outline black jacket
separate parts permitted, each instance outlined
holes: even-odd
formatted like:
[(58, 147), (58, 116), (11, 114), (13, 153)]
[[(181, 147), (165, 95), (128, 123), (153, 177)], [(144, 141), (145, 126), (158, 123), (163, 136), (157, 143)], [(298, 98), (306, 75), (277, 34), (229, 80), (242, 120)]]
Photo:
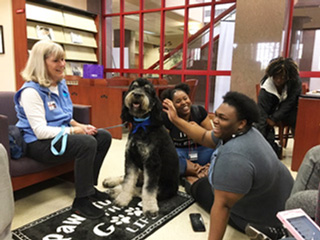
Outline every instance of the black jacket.
[[(289, 116), (292, 116), (292, 113), (296, 113), (297, 111), (299, 97), (301, 93), (302, 89), (302, 84), (299, 78), (298, 81), (292, 85), (287, 87), (287, 97), (284, 101), (280, 102), (280, 100), (277, 96), (263, 88), (260, 90), (258, 98), (258, 104), (260, 112), (260, 120), (258, 125), (265, 125), (266, 118), (269, 118), (275, 122), (282, 121), (286, 121)], [(261, 85), (263, 86), (266, 82)], [(295, 118), (294, 121), (295, 123)]]

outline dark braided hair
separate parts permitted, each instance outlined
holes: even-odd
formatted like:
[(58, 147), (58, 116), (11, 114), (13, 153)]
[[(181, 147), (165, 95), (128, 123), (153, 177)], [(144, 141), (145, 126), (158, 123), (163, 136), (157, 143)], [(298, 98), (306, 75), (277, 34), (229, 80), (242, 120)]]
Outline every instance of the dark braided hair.
[(247, 122), (247, 126), (251, 127), (254, 122), (258, 122), (259, 118), (259, 112), (258, 107), (255, 101), (242, 93), (230, 91), (223, 98), (223, 103), (225, 103), (229, 105), (234, 107), (236, 109), (237, 113), (238, 120), (246, 120)]
[(266, 80), (267, 78), (276, 76), (277, 75), (283, 75), (287, 81), (286, 84), (288, 88), (288, 92), (290, 92), (292, 88), (296, 87), (300, 84), (299, 71), (297, 64), (294, 62), (292, 58), (277, 57), (279, 58), (275, 58), (270, 61), (268, 66), (265, 71), (265, 76), (262, 78), (261, 83), (262, 85)]
[(160, 100), (162, 101), (167, 98), (171, 100), (173, 99), (173, 94), (174, 96), (175, 92), (180, 91), (184, 91), (188, 96), (190, 92), (190, 88), (188, 84), (184, 83), (180, 83), (175, 86), (175, 87), (171, 89), (167, 89), (162, 92), (160, 96)]

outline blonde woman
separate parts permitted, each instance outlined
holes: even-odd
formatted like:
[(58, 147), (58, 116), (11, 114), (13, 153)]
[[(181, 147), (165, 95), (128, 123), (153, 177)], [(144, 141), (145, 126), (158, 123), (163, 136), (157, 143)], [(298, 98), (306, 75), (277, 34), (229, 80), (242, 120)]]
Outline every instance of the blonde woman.
[[(86, 217), (92, 219), (98, 218), (104, 216), (104, 211), (95, 207), (92, 203), (93, 200), (103, 200), (107, 197), (105, 193), (99, 192), (93, 185), (97, 185), (98, 175), (105, 156), (111, 144), (111, 137), (110, 133), (102, 129), (97, 129), (93, 126), (79, 123), (73, 119), (72, 104), (66, 83), (64, 79), (65, 61), (65, 54), (63, 48), (59, 45), (48, 40), (43, 40), (36, 43), (32, 49), (27, 63), (25, 68), (21, 74), (25, 82), (14, 98), (18, 118), (17, 127), (23, 130), (24, 135), (24, 139), (27, 144), (27, 155), (37, 161), (50, 164), (54, 163), (63, 162), (71, 158), (75, 158), (75, 191), (76, 195), (72, 207), (73, 211)], [(58, 140), (51, 149), (51, 143), (53, 139)], [(67, 137), (62, 136), (60, 139), (56, 136), (67, 134)]]

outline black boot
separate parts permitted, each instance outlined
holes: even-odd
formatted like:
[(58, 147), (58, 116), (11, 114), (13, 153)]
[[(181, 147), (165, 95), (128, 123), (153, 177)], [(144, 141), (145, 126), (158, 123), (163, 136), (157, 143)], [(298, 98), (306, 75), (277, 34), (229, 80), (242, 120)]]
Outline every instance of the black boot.
[(105, 214), (104, 210), (100, 209), (95, 207), (89, 199), (88, 197), (83, 197), (85, 198), (75, 198), (75, 199), (72, 205), (72, 211), (89, 219), (97, 219), (105, 215)]
[(282, 160), (281, 159), (283, 158), (282, 153), (282, 146), (279, 144), (275, 142), (274, 142), (270, 145), (272, 145), (272, 147), (277, 155), (278, 159)]
[(89, 196), (89, 199), (93, 201), (103, 201), (109, 199), (110, 199), (108, 194), (104, 192), (101, 192), (96, 189), (95, 188), (95, 192), (94, 194)]

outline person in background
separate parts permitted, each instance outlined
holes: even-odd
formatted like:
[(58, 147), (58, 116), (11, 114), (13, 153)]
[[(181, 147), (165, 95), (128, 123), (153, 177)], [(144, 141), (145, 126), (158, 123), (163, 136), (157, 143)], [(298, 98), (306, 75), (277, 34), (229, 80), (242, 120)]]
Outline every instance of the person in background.
[[(104, 216), (104, 211), (95, 207), (91, 202), (97, 200), (103, 200), (107, 198), (106, 194), (97, 190), (93, 185), (97, 185), (98, 177), (101, 166), (110, 146), (112, 137), (106, 130), (98, 129), (91, 125), (87, 125), (76, 122), (73, 118), (73, 108), (69, 93), (68, 88), (64, 79), (64, 72), (66, 63), (64, 50), (60, 45), (48, 40), (41, 40), (34, 44), (25, 68), (21, 73), (25, 82), (21, 88), (16, 93), (14, 98), (18, 119), (16, 126), (23, 130), (24, 139), (27, 144), (27, 156), (44, 163), (52, 163), (63, 162), (70, 159), (75, 159), (74, 176), (75, 174), (75, 190), (76, 196), (72, 205), (72, 210), (77, 213), (82, 215), (87, 218), (94, 219)], [(60, 138), (59, 135), (67, 135)], [(55, 144), (53, 140), (58, 140)], [(50, 144), (54, 144), (53, 148)]]
[(0, 240), (11, 240), (12, 238), (11, 229), (11, 225), (14, 214), (14, 200), (12, 187), (10, 175), (9, 170), (9, 162), (7, 152), (2, 144), (0, 144), (0, 200), (0, 211), (1, 215), (0, 220)]
[(298, 65), (290, 58), (279, 57), (271, 60), (265, 72), (265, 76), (261, 79), (260, 90), (258, 97), (258, 103), (260, 114), (260, 118), (256, 126), (257, 128), (268, 141), (280, 159), (282, 154), (282, 147), (275, 142), (275, 135), (274, 126), (280, 121), (289, 125), (293, 131), (294, 134), (299, 96), (302, 90), (302, 84), (299, 75)]
[[(318, 145), (313, 147), (307, 152), (301, 165), (298, 171), (290, 196), (287, 200), (285, 206), (286, 210), (301, 208), (320, 226), (320, 207), (320, 201), (319, 197), (320, 191), (320, 145)], [(251, 237), (251, 239), (271, 239), (268, 235), (269, 230), (265, 227), (252, 224), (249, 224), (248, 228), (246, 229), (247, 235)], [(285, 238), (289, 240), (294, 238)]]
[[(211, 156), (214, 150), (201, 145), (195, 142), (183, 132), (171, 123), (166, 113), (163, 111), (163, 119), (165, 127), (167, 128), (174, 143), (179, 157), (179, 161), (180, 175), (186, 178), (187, 182), (191, 184), (199, 179), (199, 178), (207, 176)], [(177, 84), (173, 89), (167, 89), (161, 93), (161, 98), (162, 100), (166, 98), (172, 100), (174, 106), (177, 112), (178, 116), (191, 123), (195, 123), (208, 130), (212, 130), (213, 127), (207, 112), (201, 105), (193, 105), (189, 97), (190, 88), (186, 83)]]
[(315, 215), (316, 211), (318, 195), (318, 189), (320, 182), (320, 145), (318, 145), (313, 147), (307, 152), (301, 165), (299, 168), (295, 182), (292, 189), (291, 194), (289, 198), (286, 203), (286, 209), (302, 208), (313, 220), (317, 219)]
[[(214, 200), (211, 208), (209, 240), (214, 240), (223, 239), (224, 234), (228, 223), (238, 230), (244, 233), (248, 223), (254, 223), (271, 226), (278, 238), (282, 237), (283, 233), (283, 228), (281, 222), (277, 219), (276, 214), (279, 211), (284, 210), (286, 201), (290, 194), (293, 183), (293, 179), (288, 169), (278, 160), (276, 155), (269, 144), (256, 128), (252, 127), (253, 122), (258, 121), (259, 117), (258, 107), (254, 101), (245, 95), (237, 92), (228, 92), (224, 97), (223, 103), (216, 110), (213, 122), (214, 126), (214, 130), (207, 130), (198, 125), (189, 123), (178, 115), (173, 103), (170, 99), (164, 99), (163, 104), (164, 109), (172, 123), (196, 142), (202, 145), (216, 149), (211, 160), (208, 179), (211, 185), (211, 189), (206, 187), (198, 186), (198, 192), (210, 194), (212, 194), (208, 192), (213, 191)], [(205, 197), (196, 199), (200, 205), (207, 200)]]

